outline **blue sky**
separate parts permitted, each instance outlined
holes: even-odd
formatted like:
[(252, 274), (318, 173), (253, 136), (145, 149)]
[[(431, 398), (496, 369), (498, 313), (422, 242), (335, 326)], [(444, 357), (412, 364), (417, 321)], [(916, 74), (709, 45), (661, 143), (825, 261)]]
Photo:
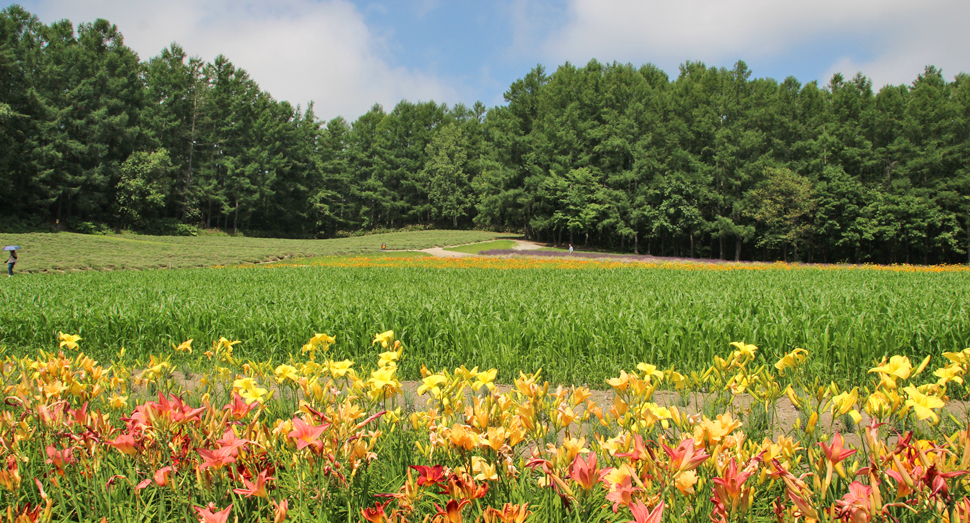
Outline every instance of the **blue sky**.
[(860, 71), (871, 79), (876, 89), (886, 84), (911, 83), (927, 64), (937, 65), (949, 79), (962, 71), (970, 71), (970, 33), (963, 26), (970, 17), (970, 2), (949, 0), (815, 0), (811, 2), (767, 0), (275, 0), (23, 0), (21, 5), (47, 23), (66, 18), (77, 24), (103, 17), (118, 25), (127, 43), (146, 60), (175, 40), (191, 55), (210, 60), (222, 53), (277, 98), (303, 105), (313, 99), (317, 116), (325, 120), (340, 115), (352, 121), (377, 102), (389, 110), (400, 100), (497, 105), (508, 86), (540, 62), (550, 72), (567, 60), (580, 66), (593, 58), (605, 62), (654, 63), (676, 78), (678, 66), (688, 60), (730, 68), (738, 59), (745, 60), (755, 77), (770, 77), (780, 81), (791, 74), (804, 83), (815, 79), (824, 85), (836, 71), (850, 77)]

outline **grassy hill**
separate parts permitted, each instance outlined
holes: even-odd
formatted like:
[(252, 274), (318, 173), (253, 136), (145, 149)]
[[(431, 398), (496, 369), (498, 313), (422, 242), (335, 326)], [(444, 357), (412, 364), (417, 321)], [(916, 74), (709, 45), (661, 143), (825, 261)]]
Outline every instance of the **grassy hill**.
[(222, 234), (206, 234), (195, 237), (148, 236), (131, 234), (97, 235), (85, 235), (65, 232), (55, 233), (0, 234), (0, 245), (18, 245), (22, 248), (15, 272), (55, 272), (59, 271), (176, 268), (267, 262), (283, 259), (338, 255), (363, 255), (380, 253), (382, 243), (386, 243), (388, 250), (406, 250), (457, 245), (490, 240), (501, 235), (497, 233), (474, 231), (433, 230), (384, 233), (347, 238), (320, 240), (299, 240), (245, 237)]

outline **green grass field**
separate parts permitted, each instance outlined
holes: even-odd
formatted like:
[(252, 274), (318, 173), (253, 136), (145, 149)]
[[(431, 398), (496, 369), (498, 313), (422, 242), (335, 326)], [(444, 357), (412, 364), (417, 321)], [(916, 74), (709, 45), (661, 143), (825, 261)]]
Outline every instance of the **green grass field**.
[(375, 333), (393, 329), (407, 347), (401, 371), (404, 378), (417, 379), (421, 363), (433, 369), (463, 365), (499, 368), (501, 380), (512, 380), (518, 371), (544, 370), (544, 375), (555, 381), (603, 385), (603, 380), (642, 361), (685, 370), (707, 368), (714, 355), (726, 355), (731, 341), (743, 341), (761, 346), (760, 361), (768, 365), (795, 346), (809, 349), (814, 374), (824, 380), (859, 379), (881, 356), (898, 353), (918, 357), (966, 348), (970, 339), (970, 278), (966, 273), (902, 273), (861, 270), (799, 270), (723, 271), (655, 269), (437, 269), (413, 267), (258, 267), (27, 275), (4, 281), (0, 288), (0, 344), (9, 355), (54, 349), (57, 331), (82, 335), (82, 349), (107, 362), (123, 345), (130, 355), (167, 354), (173, 344), (194, 338), (197, 356), (220, 335), (243, 342), (236, 351), (244, 359), (284, 361), (317, 331), (337, 336), (334, 356), (369, 363), (376, 353), (370, 343)]
[(21, 246), (20, 259), (15, 269), (19, 272), (60, 272), (91, 269), (100, 270), (176, 268), (257, 263), (286, 259), (348, 254), (353, 255), (379, 254), (381, 244), (386, 243), (389, 250), (414, 249), (458, 245), (491, 240), (501, 234), (477, 231), (434, 230), (430, 231), (398, 232), (328, 240), (297, 240), (236, 237), (225, 235), (201, 235), (197, 237), (167, 237), (132, 235), (112, 235), (102, 236), (65, 233), (0, 234), (0, 244)]

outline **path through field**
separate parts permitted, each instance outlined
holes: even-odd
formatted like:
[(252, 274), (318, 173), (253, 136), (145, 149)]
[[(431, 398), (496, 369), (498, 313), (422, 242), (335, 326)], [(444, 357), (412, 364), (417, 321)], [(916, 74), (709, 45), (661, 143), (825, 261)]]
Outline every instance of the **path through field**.
[[(465, 257), (478, 256), (478, 254), (474, 254), (451, 251), (438, 247), (433, 248), (425, 249), (418, 251), (439, 257)], [(516, 244), (515, 250), (532, 250), (544, 247), (546, 245), (530, 241), (518, 240), (514, 240)]]

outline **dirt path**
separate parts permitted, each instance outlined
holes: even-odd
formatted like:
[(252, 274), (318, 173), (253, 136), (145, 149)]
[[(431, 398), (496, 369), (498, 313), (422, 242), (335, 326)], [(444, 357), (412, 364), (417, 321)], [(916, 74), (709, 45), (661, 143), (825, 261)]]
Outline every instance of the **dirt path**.
[[(438, 257), (463, 257), (478, 256), (477, 254), (473, 254), (449, 251), (439, 247), (419, 250), (418, 252), (423, 252)], [(512, 240), (516, 242), (515, 250), (532, 250), (544, 247), (546, 245), (530, 241), (520, 240)], [(485, 244), (489, 242), (481, 242)]]
[(477, 256), (477, 255), (465, 253), (460, 252), (448, 251), (443, 248), (435, 247), (436, 248), (424, 249), (417, 252), (422, 252), (427, 253), (433, 256), (440, 257), (462, 257)]

